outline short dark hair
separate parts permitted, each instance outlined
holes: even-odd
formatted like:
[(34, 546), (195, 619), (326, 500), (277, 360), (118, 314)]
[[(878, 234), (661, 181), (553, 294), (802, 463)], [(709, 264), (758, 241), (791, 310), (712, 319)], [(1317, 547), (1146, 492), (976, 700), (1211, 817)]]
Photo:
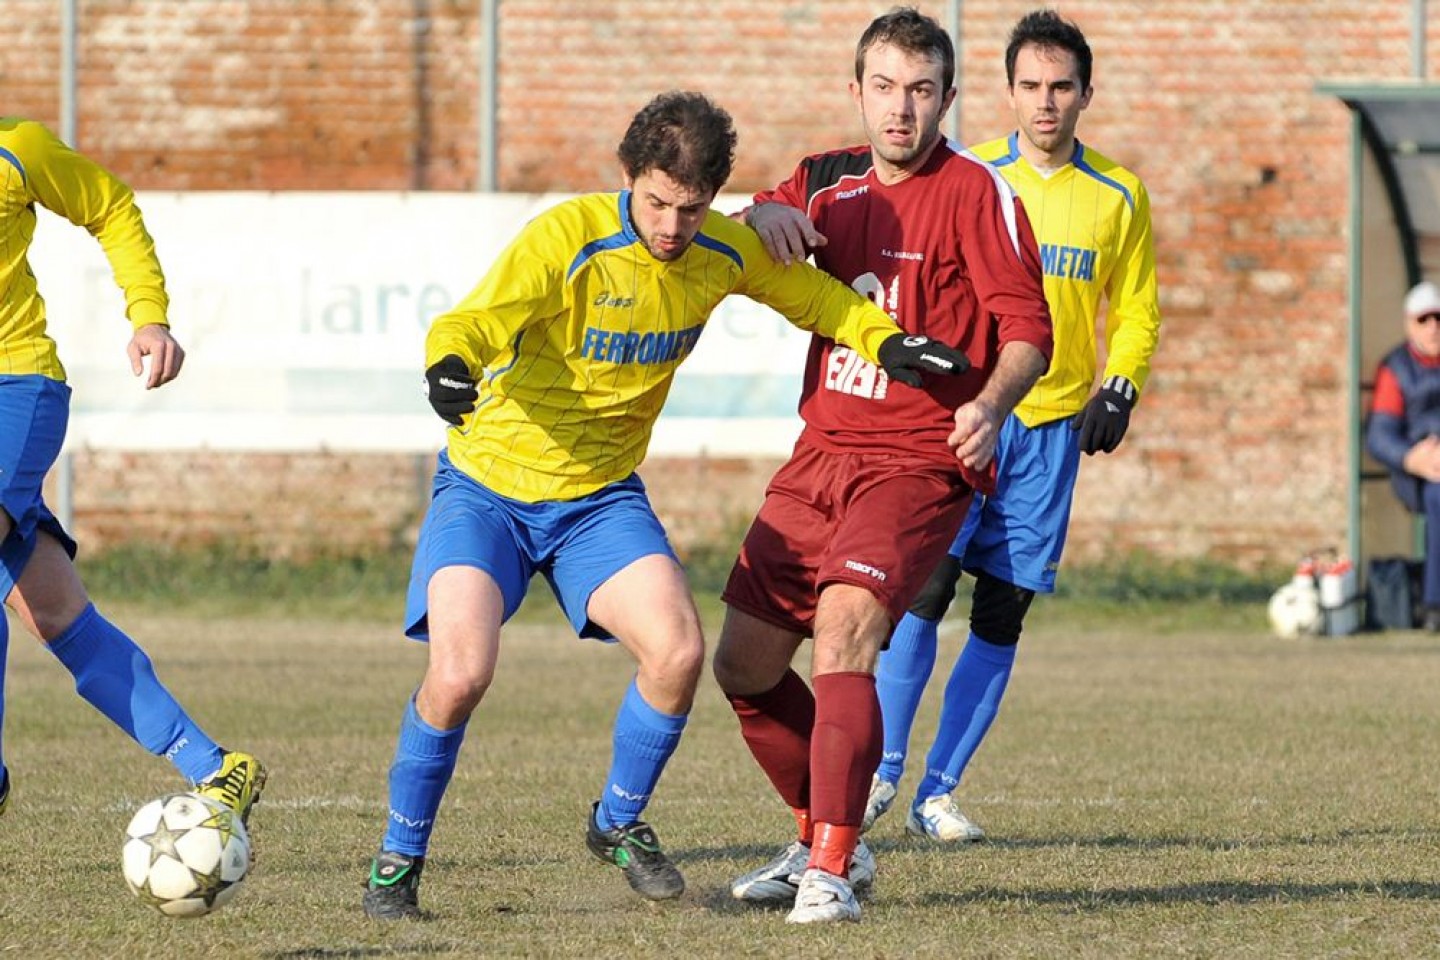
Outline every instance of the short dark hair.
[(942, 70), (943, 93), (953, 87), (955, 72), (955, 55), (953, 43), (949, 35), (934, 18), (922, 14), (914, 7), (895, 7), (887, 13), (875, 19), (863, 33), (856, 46), (855, 65), (856, 82), (864, 82), (865, 56), (870, 48), (887, 43), (913, 56), (921, 56), (940, 62)]
[(1018, 21), (1010, 34), (1005, 56), (1007, 84), (1013, 87), (1015, 64), (1019, 52), (1025, 45), (1034, 45), (1041, 48), (1057, 48), (1070, 52), (1076, 59), (1082, 93), (1091, 86), (1093, 55), (1082, 31), (1073, 22), (1065, 20), (1054, 9), (1040, 9), (1027, 14)]
[(717, 193), (730, 178), (737, 139), (730, 114), (700, 92), (670, 91), (657, 96), (636, 114), (618, 148), (617, 154), (623, 169), (632, 180), (651, 170), (663, 172), (684, 187)]

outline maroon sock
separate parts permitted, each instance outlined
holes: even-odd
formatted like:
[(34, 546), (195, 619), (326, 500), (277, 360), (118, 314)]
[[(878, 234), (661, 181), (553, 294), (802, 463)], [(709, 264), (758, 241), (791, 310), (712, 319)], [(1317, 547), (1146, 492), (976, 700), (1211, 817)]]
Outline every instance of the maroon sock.
[(815, 719), (811, 745), (810, 764), (812, 776), (810, 809), (815, 823), (858, 827), (862, 821), (872, 776), (879, 764), (883, 747), (883, 729), (874, 676), (863, 672), (843, 672), (818, 676), (813, 679), (815, 694)]
[(742, 734), (754, 757), (784, 801), (792, 808), (804, 810), (809, 808), (811, 734), (815, 719), (815, 698), (808, 686), (793, 670), (787, 670), (779, 683), (771, 690), (755, 695), (727, 697), (739, 720)]

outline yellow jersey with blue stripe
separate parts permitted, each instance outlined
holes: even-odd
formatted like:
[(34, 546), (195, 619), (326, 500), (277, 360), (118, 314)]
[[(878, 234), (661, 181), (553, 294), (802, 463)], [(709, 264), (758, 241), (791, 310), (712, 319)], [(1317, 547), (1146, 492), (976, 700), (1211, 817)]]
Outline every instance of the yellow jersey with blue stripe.
[(1123, 167), (1078, 141), (1071, 161), (1047, 177), (1038, 172), (1020, 153), (1017, 133), (973, 147), (973, 153), (994, 166), (1020, 196), (1040, 248), (1044, 287), (1053, 320), (1054, 350), (1049, 369), (1015, 408), (1015, 415), (1029, 427), (1077, 414), (1085, 405), (1096, 379), (1098, 318), (1102, 296), (1106, 299), (1104, 376), (1122, 375), (1143, 392), (1160, 327), (1154, 247), (1148, 195), (1140, 179)]
[(160, 265), (130, 188), (95, 162), (68, 147), (40, 123), (16, 118), (0, 118), (0, 375), (40, 374), (63, 382), (65, 374), (52, 339), (48, 336), (45, 306), (28, 261), (28, 251), (35, 232), (38, 204), (84, 228), (99, 241), (125, 298), (127, 315), (134, 329), (151, 324), (165, 324), (169, 302)]
[(427, 365), (455, 353), (479, 375), (477, 409), (449, 432), (447, 448), (451, 463), (493, 492), (524, 502), (576, 499), (629, 476), (642, 461), (675, 372), (695, 346), (713, 309), (729, 294), (743, 294), (774, 309), (799, 327), (841, 341), (874, 364), (880, 342), (900, 329), (868, 299), (808, 264), (783, 265), (771, 259), (753, 230), (711, 210), (691, 245), (674, 261), (658, 261), (644, 245), (630, 218), (630, 191), (576, 197), (536, 216), (502, 253), (476, 288), (456, 308), (434, 319), (426, 339)]

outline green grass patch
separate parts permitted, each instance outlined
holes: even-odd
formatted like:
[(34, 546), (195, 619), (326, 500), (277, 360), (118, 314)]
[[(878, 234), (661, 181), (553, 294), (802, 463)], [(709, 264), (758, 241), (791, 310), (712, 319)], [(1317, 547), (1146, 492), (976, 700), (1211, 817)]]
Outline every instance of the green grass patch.
[(240, 546), (221, 544), (202, 549), (177, 550), (147, 546), (124, 546), (92, 556), (81, 554), (78, 567), (90, 593), (99, 599), (161, 610), (219, 616), (259, 614), (290, 614), (302, 616), (367, 619), (401, 615), (411, 559), (409, 550), (361, 555), (323, 555), (300, 561), (270, 558)]
[[(179, 551), (142, 545), (119, 548), (92, 556), (81, 554), (80, 569), (89, 590), (101, 601), (195, 614), (222, 616), (268, 615), (347, 619), (400, 619), (412, 560), (409, 549), (361, 555), (320, 556), (301, 561), (269, 558), (239, 546), (222, 544), (204, 549)], [(1036, 599), (1033, 623), (1056, 617), (1097, 624), (1118, 615), (1152, 621), (1161, 630), (1208, 622), (1264, 624), (1263, 605), (1275, 588), (1289, 578), (1287, 571), (1246, 572), (1211, 561), (1169, 561), (1142, 554), (1132, 554), (1104, 564), (1064, 569), (1055, 596)], [(707, 621), (719, 616), (718, 597), (734, 559), (736, 547), (728, 543), (693, 546), (681, 557)], [(543, 616), (536, 608), (554, 606), (547, 587), (536, 583), (521, 617)], [(967, 618), (971, 578), (964, 579), (950, 618)]]

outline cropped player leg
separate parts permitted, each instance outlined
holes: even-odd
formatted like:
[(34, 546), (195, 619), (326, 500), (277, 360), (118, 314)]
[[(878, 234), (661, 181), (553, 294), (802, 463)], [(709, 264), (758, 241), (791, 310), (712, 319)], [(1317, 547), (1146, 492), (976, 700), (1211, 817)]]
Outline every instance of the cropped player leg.
[(728, 607), (713, 662), (714, 676), (739, 720), (742, 736), (756, 761), (795, 817), (800, 841), (809, 845), (813, 830), (810, 809), (810, 745), (815, 716), (815, 699), (808, 685), (790, 666), (802, 638), (801, 634), (764, 621), (732, 606)]
[(133, 640), (107, 621), (90, 602), (66, 549), (47, 532), (39, 531), (28, 563), (11, 593), (8, 602), (26, 628), (48, 645), (48, 649), (74, 677), (77, 693), (151, 753), (169, 759), (190, 782), (198, 782), (220, 768), (223, 752), (193, 721), (169, 691), (158, 680), (149, 657)]
[(880, 653), (876, 673), (876, 686), (881, 708), (884, 732), (882, 758), (875, 775), (892, 785), (897, 784), (902, 776), (915, 715), (934, 666), (937, 654), (938, 627), (954, 597), (962, 571), (958, 554), (964, 550), (952, 550), (934, 571), (920, 594), (892, 633), (888, 647)]
[(917, 790), (916, 805), (931, 797), (952, 792), (997, 714), (1012, 668), (1025, 615), (1035, 592), (1009, 584), (983, 571), (977, 578), (971, 618), (971, 633), (947, 683), (937, 737), (927, 759), (927, 771)]
[(611, 768), (594, 818), (601, 831), (638, 822), (669, 760), (678, 746), (692, 705), (704, 659), (704, 644), (699, 619), (682, 569), (669, 555), (653, 554), (634, 561), (596, 588), (587, 607), (590, 618), (611, 633), (636, 659), (639, 671), (626, 692), (615, 721)]
[(809, 866), (844, 877), (858, 841), (871, 775), (879, 762), (883, 735), (874, 671), (879, 649), (893, 626), (889, 613), (871, 591), (846, 583), (832, 583), (822, 590), (816, 610), (812, 672), (815, 695), (815, 721), (811, 744), (811, 814), (816, 828)]
[(977, 578), (972, 604), (971, 634), (947, 684), (937, 736), (927, 758), (927, 772), (916, 793), (916, 804), (952, 792), (994, 719), (1013, 668), (1018, 638), (1035, 592), (1052, 593), (1065, 541), (1080, 458), (1078, 435), (1066, 418), (1027, 428), (1013, 413), (1003, 424), (997, 449), (997, 491), (986, 499), (984, 513), (967, 546), (963, 563)]
[(427, 668), (417, 693), (406, 706), (389, 775), (389, 814), (382, 849), (412, 856), (425, 856), (438, 809), (455, 767), (469, 718), (492, 682), (498, 657), (499, 633), (505, 602), (500, 589), (489, 573), (472, 566), (446, 566), (434, 572), (427, 587), (427, 611), (429, 635)]
[[(8, 660), (9, 625), (5, 611), (0, 608), (0, 813), (3, 813), (8, 794), (8, 770), (4, 761), (3, 739), (6, 667)], [(10, 589), (8, 578), (0, 567), (0, 595), (8, 596)], [(7, 535), (10, 527), (8, 519), (0, 510), (0, 542)]]
[[(0, 609), (0, 813), (3, 813), (8, 794), (8, 770), (4, 761), (3, 738), (3, 729), (5, 698), (5, 681), (8, 658), (9, 623), (4, 609)], [(13, 587), (13, 583), (5, 566), (0, 563), (0, 602), (7, 601)], [(14, 527), (13, 520), (0, 508), (0, 543), (4, 542)]]

